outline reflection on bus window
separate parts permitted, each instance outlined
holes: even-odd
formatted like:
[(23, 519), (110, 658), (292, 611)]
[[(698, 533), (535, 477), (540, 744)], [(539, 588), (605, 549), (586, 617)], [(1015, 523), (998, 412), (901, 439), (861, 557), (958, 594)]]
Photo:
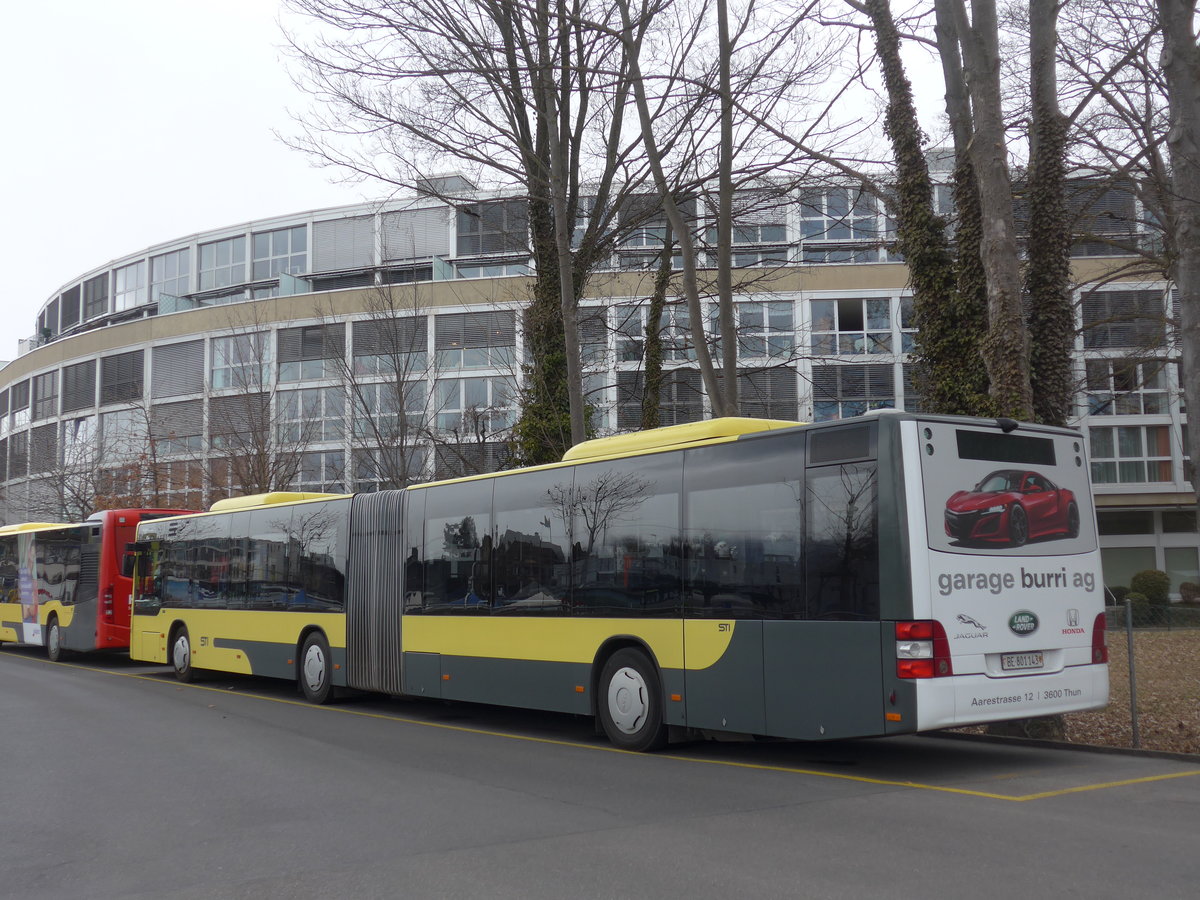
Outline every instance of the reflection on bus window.
[(687, 451), (685, 468), (687, 562), (685, 571), (686, 615), (726, 618), (796, 619), (806, 617), (801, 553), (803, 517), (801, 478), (803, 474), (802, 435), (790, 439), (711, 447)]
[(573, 492), (569, 504), (572, 522), (572, 573), (574, 606), (580, 615), (649, 616), (679, 615), (681, 564), (679, 505), (682, 470), (681, 455), (667, 457), (612, 461), (578, 466), (575, 471)]
[(879, 570), (876, 467), (872, 464), (834, 466), (807, 470), (808, 541), (806, 546), (809, 618), (843, 620), (871, 620), (879, 617)]

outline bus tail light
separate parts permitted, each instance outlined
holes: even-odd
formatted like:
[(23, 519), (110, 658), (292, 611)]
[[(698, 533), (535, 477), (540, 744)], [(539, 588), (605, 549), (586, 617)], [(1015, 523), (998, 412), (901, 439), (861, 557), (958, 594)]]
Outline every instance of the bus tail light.
[(1107, 663), (1109, 659), (1106, 641), (1106, 614), (1102, 612), (1096, 616), (1092, 633), (1092, 663), (1097, 664)]
[(114, 616), (113, 602), (114, 598), (114, 593), (111, 585), (105, 589), (103, 600), (104, 615), (106, 619), (112, 619)]
[(935, 620), (896, 621), (895, 626), (897, 669), (897, 677), (907, 679), (942, 677), (954, 675), (947, 636), (941, 623)]

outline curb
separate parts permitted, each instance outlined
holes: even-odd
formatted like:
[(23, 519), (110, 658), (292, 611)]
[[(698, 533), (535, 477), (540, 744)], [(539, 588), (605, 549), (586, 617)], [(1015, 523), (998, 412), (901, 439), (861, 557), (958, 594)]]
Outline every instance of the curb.
[(1005, 744), (1051, 750), (1074, 750), (1098, 754), (1119, 755), (1170, 760), (1200, 764), (1200, 754), (1193, 754), (1167, 751), (1086, 744), (1040, 739), (943, 731), (924, 733), (921, 737), (977, 742)]

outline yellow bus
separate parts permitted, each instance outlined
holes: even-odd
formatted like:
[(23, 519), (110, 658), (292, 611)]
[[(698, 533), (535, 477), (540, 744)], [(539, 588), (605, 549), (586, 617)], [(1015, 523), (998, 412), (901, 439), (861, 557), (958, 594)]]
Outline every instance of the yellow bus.
[(561, 463), (353, 496), (268, 495), (223, 502), (209, 512), (141, 524), (130, 655), (139, 660), (171, 663), (181, 680), (204, 668), (293, 679), (312, 702), (326, 702), (339, 687), (591, 715), (614, 744), (633, 751), (661, 748), (669, 739), (716, 732), (815, 740), (901, 733), (1103, 706), (1109, 696), (1102, 591), (1094, 514), (1081, 437), (1074, 431), (1011, 422), (887, 413), (820, 425), (746, 419), (720, 419), (586, 442), (570, 450)]

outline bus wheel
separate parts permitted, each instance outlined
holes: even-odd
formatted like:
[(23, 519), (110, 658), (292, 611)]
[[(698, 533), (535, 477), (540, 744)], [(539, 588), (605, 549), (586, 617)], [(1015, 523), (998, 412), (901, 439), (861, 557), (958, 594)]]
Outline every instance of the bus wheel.
[(661, 693), (655, 668), (643, 652), (632, 648), (624, 648), (612, 655), (603, 668), (600, 681), (599, 712), (602, 726), (609, 740), (619, 748), (634, 751), (656, 750), (666, 745), (667, 729), (663, 721)]
[(1028, 520), (1025, 512), (1021, 506), (1013, 504), (1009, 512), (1009, 520), (1008, 524), (1010, 541), (1013, 546), (1019, 547), (1024, 545), (1028, 538)]
[(194, 681), (194, 670), (192, 665), (189, 635), (186, 626), (181, 626), (172, 634), (171, 645), (171, 660), (176, 678), (181, 682), (188, 683)]
[(331, 681), (331, 661), (328, 641), (321, 632), (311, 632), (305, 640), (300, 656), (301, 662), (299, 676), (300, 685), (306, 699), (315, 704), (325, 704), (333, 698), (333, 687)]
[(52, 661), (57, 662), (61, 660), (63, 656), (63, 651), (61, 639), (61, 630), (58, 621), (56, 617), (51, 617), (48, 623), (46, 642), (46, 650), (48, 658)]

